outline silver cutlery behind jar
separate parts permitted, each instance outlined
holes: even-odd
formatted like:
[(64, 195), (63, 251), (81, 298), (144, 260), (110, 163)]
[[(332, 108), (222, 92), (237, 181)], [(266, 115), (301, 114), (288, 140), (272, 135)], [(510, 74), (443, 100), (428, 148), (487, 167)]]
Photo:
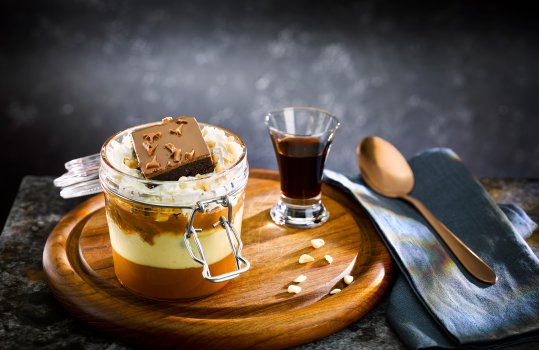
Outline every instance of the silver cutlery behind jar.
[(64, 198), (71, 198), (95, 194), (102, 192), (102, 189), (99, 182), (99, 177), (100, 155), (98, 154), (91, 155), (75, 159), (64, 164), (67, 172), (54, 180), (53, 183), (56, 187), (61, 188), (60, 195)]

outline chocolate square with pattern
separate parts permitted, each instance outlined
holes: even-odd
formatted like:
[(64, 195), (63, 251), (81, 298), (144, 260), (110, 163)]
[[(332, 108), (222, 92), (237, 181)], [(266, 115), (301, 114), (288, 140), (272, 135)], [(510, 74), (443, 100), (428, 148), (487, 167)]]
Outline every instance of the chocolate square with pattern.
[(199, 174), (205, 174), (213, 171), (215, 167), (208, 147), (202, 135), (198, 122), (192, 117), (180, 117), (176, 118), (166, 117), (158, 124), (136, 130), (131, 135), (140, 170), (145, 178), (159, 180), (176, 180), (183, 176), (193, 176)]

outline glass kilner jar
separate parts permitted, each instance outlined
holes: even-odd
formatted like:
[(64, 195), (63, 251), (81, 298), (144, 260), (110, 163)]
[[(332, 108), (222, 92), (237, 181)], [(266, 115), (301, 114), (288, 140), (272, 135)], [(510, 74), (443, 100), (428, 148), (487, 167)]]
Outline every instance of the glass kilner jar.
[[(220, 162), (213, 173), (191, 177), (183, 177), (176, 181), (146, 180), (129, 167), (131, 150), (127, 147), (132, 131), (152, 124), (147, 124), (121, 131), (107, 140), (101, 149), (100, 182), (106, 198), (106, 212), (116, 276), (122, 285), (134, 293), (146, 297), (166, 300), (199, 298), (217, 292), (230, 280), (248, 269), (250, 264), (241, 254), (243, 245), (240, 238), (245, 188), (248, 177), (248, 167), (245, 144), (238, 136), (222, 128), (200, 123), (200, 127), (215, 159)], [(215, 158), (215, 152), (221, 153)]]

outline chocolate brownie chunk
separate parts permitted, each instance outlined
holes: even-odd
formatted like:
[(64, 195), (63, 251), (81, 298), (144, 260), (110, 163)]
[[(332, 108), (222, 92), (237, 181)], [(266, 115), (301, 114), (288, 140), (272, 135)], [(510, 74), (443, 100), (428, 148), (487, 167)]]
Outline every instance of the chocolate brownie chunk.
[(131, 135), (140, 169), (145, 178), (159, 180), (176, 180), (183, 176), (192, 176), (212, 172), (215, 167), (208, 147), (201, 133), (199, 125), (194, 117), (182, 117), (176, 118), (166, 117), (158, 124), (135, 130)]

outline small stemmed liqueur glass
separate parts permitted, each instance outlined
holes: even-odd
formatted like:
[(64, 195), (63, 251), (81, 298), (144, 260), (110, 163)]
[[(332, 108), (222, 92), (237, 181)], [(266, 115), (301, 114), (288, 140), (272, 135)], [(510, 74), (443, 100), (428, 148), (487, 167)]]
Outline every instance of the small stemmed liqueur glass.
[(277, 224), (300, 228), (310, 228), (318, 226), (327, 221), (329, 217), (329, 213), (321, 201), (321, 182), (325, 161), (336, 131), (340, 124), (337, 118), (328, 112), (320, 109), (309, 107), (289, 107), (270, 112), (266, 115), (265, 120), (275, 151), (279, 168), (281, 192), (280, 199), (270, 212), (272, 219)]

